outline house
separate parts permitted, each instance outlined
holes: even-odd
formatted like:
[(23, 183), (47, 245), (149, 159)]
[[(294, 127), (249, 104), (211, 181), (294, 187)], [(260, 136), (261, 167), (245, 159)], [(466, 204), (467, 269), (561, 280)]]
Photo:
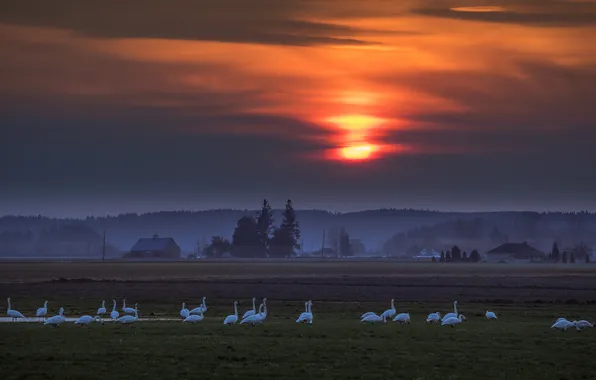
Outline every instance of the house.
[(148, 258), (171, 259), (180, 259), (181, 249), (172, 238), (161, 238), (156, 235), (151, 238), (140, 238), (128, 253), (124, 254), (124, 258)]
[(542, 252), (524, 242), (522, 243), (505, 243), (491, 250), (486, 253), (486, 261), (489, 262), (523, 263), (528, 262), (537, 262), (546, 260), (546, 255)]

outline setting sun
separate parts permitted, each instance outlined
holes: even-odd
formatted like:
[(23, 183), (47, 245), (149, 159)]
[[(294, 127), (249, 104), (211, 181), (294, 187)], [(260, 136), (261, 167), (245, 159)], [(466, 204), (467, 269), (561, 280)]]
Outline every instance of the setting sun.
[(341, 155), (344, 159), (349, 160), (365, 160), (371, 158), (372, 153), (375, 151), (375, 146), (368, 144), (361, 145), (349, 146), (341, 148)]

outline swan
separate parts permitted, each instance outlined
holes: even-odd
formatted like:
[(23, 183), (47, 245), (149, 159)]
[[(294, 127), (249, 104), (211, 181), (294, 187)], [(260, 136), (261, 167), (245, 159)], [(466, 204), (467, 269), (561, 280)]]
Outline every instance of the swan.
[(361, 322), (368, 323), (377, 323), (381, 322), (385, 324), (386, 322), (387, 324), (386, 316), (384, 315), (380, 316), (376, 315), (369, 315), (361, 320)]
[(116, 309), (116, 302), (117, 301), (113, 300), (113, 308), (110, 314), (110, 318), (111, 316), (112, 320), (114, 320), (118, 319), (119, 315), (119, 313)]
[(564, 321), (571, 322), (569, 321), (565, 318), (560, 317), (560, 318), (557, 319), (555, 323), (557, 322)]
[(361, 319), (362, 319), (372, 316), (377, 316), (377, 314), (373, 312), (367, 312), (363, 314), (362, 314), (360, 318)]
[(262, 302), (259, 306), (258, 313), (251, 315), (248, 317), (243, 319), (240, 323), (240, 324), (244, 324), (244, 323), (253, 325), (254, 326), (258, 323), (259, 323), (262, 313), (263, 308), (264, 306)]
[(122, 312), (123, 310), (125, 313), (132, 314), (136, 312), (136, 308), (134, 308), (126, 307), (126, 299), (124, 299), (123, 302)]
[(578, 331), (582, 331), (585, 328), (593, 328), (594, 326), (594, 324), (589, 322), (590, 321), (585, 320), (575, 321), (575, 320), (571, 323), (573, 323)]
[(16, 310), (11, 309), (11, 299), (9, 298), (7, 298), (8, 306), (7, 313), (8, 317), (12, 318), (12, 322), (14, 322), (19, 318), (26, 318), (21, 313)]
[(311, 307), (312, 305), (312, 300), (311, 302), (310, 300), (306, 302), (306, 312), (302, 313), (296, 321), (298, 323), (302, 323), (306, 322), (307, 323), (312, 324), (313, 320), (313, 316)]
[(45, 321), (44, 325), (50, 325), (53, 327), (57, 327), (63, 323), (66, 322), (66, 318), (64, 316), (64, 309), (62, 306), (59, 310), (59, 314), (55, 316), (53, 316), (49, 318)]
[(199, 309), (199, 314), (192, 314), (187, 317), (182, 321), (184, 322), (190, 323), (194, 323), (201, 322), (204, 318), (204, 317), (202, 309), (200, 311)]
[(257, 299), (253, 297), (252, 299), (252, 303), (253, 307), (252, 310), (249, 310), (245, 312), (242, 318), (243, 319), (247, 318), (248, 317), (257, 313), (256, 304), (255, 305), (256, 300)]
[(452, 313), (447, 313), (444, 317), (443, 315), (442, 321), (446, 320), (446, 319), (454, 317), (457, 318), (458, 316), (457, 305), (458, 301), (454, 301), (453, 306), (454, 304), (454, 312)]
[(42, 318), (45, 320), (47, 313), (47, 306), (48, 302), (47, 299), (44, 303), (44, 306), (41, 308), (37, 309), (36, 316), (38, 318)]
[(560, 331), (565, 332), (566, 332), (568, 328), (575, 326), (575, 322), (569, 322), (568, 320), (562, 319), (563, 320), (559, 320), (552, 325), (551, 328), (559, 329)]
[(188, 313), (193, 314), (199, 314), (200, 312), (204, 312), (203, 313), (207, 311), (206, 301), (206, 297), (203, 297), (202, 300), (202, 304), (199, 306), (193, 309)]
[(90, 324), (91, 322), (96, 321), (100, 323), (104, 323), (103, 322), (99, 316), (94, 316), (84, 315), (77, 319), (74, 323), (78, 325), (85, 326)]
[(440, 312), (437, 312), (429, 314), (426, 320), (426, 323), (430, 323), (434, 322), (437, 323), (441, 322), (441, 316)]
[(444, 318), (442, 321), (441, 325), (450, 325), (451, 327), (455, 327), (455, 325), (460, 323), (464, 321), (462, 320), (465, 320), (465, 316), (462, 314), (461, 314), (457, 317), (450, 317), (446, 319)]
[(405, 323), (410, 323), (410, 317), (409, 313), (399, 313), (393, 320), (394, 322)]
[(262, 324), (263, 324), (265, 320), (267, 317), (268, 312), (267, 309), (267, 298), (263, 298), (263, 311), (257, 315), (258, 317), (257, 323)]
[(388, 309), (381, 314), (381, 316), (385, 314), (386, 318), (391, 318), (395, 316), (396, 314), (396, 310), (394, 306), (394, 299), (391, 299), (391, 307), (392, 308)]
[(234, 324), (238, 322), (238, 313), (237, 306), (238, 302), (236, 301), (234, 301), (234, 314), (230, 315), (229, 315), (225, 318), (223, 323), (226, 325), (230, 325)]
[(187, 318), (190, 314), (189, 310), (186, 307), (185, 303), (183, 303), (179, 314), (182, 319)]
[(138, 304), (135, 304), (135, 308), (134, 309), (130, 308), (129, 309), (133, 310), (134, 316), (130, 315), (126, 315), (121, 317), (117, 319), (117, 323), (118, 322), (122, 324), (131, 324), (137, 321), (138, 321)]
[(486, 318), (490, 320), (491, 319), (497, 319), (497, 317), (495, 313), (491, 311), (486, 311), (485, 316)]
[(105, 300), (102, 301), (102, 306), (99, 308), (98, 309), (96, 314), (102, 316), (107, 312), (105, 305)]

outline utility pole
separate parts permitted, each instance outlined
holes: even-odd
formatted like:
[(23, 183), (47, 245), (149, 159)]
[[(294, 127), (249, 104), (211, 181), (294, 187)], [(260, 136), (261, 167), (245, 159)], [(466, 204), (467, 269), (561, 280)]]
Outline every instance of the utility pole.
[(106, 231), (104, 228), (103, 233), (103, 238), (102, 255), (102, 262), (105, 262), (105, 258), (106, 238)]

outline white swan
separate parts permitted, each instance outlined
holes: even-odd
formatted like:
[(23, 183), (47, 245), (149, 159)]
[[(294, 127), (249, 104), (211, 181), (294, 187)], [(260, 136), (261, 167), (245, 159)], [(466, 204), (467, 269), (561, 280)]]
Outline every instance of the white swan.
[(100, 316), (97, 315), (95, 316), (84, 315), (77, 319), (74, 323), (75, 324), (83, 326), (89, 325), (91, 322), (96, 321), (100, 323), (103, 323)]
[(491, 311), (486, 311), (485, 316), (486, 318), (490, 320), (491, 319), (497, 319), (497, 317), (495, 313)]
[(563, 332), (567, 331), (568, 328), (575, 326), (575, 322), (569, 322), (568, 320), (562, 319), (554, 323), (551, 327), (559, 330)]
[(124, 299), (123, 302), (122, 312), (123, 310), (125, 313), (132, 314), (136, 312), (136, 308), (134, 308), (126, 307), (126, 299)]
[(202, 309), (200, 309), (198, 314), (191, 314), (186, 318), (182, 321), (184, 322), (189, 323), (194, 323), (201, 322), (204, 318), (203, 312)]
[(41, 308), (37, 309), (36, 313), (36, 317), (45, 319), (47, 314), (47, 308), (48, 302), (47, 299), (44, 303), (44, 306)]
[(190, 314), (189, 310), (186, 307), (185, 303), (183, 303), (179, 314), (182, 319), (187, 318)]
[(377, 314), (373, 312), (367, 312), (363, 314), (362, 314), (360, 318), (361, 319), (368, 318), (366, 317), (373, 316), (377, 316)]
[(135, 308), (134, 309), (130, 308), (127, 308), (133, 310), (134, 316), (130, 315), (126, 315), (121, 317), (117, 319), (117, 323), (118, 322), (122, 324), (131, 324), (137, 321), (138, 321), (138, 304), (135, 304)]
[(234, 314), (230, 315), (227, 316), (224, 320), (223, 324), (227, 325), (231, 325), (237, 323), (238, 321), (238, 313), (237, 306), (238, 302), (236, 301), (234, 301)]
[(8, 303), (8, 307), (7, 312), (8, 317), (12, 318), (12, 322), (14, 322), (19, 318), (25, 318), (23, 314), (22, 314), (16, 310), (11, 309), (11, 299), (9, 298), (7, 298)]
[(268, 314), (267, 305), (267, 298), (263, 298), (263, 302), (262, 300), (263, 306), (263, 311), (257, 315), (258, 319), (257, 323), (262, 324), (263, 324), (266, 319)]
[(396, 314), (396, 310), (394, 304), (394, 299), (391, 299), (391, 307), (392, 308), (388, 309), (381, 314), (381, 316), (385, 315), (387, 319), (388, 318), (393, 318)]
[(458, 316), (457, 305), (458, 301), (454, 301), (453, 303), (454, 307), (454, 312), (452, 313), (447, 313), (444, 317), (443, 315), (442, 321), (444, 321), (449, 318), (455, 317), (456, 319)]
[(455, 325), (463, 322), (464, 319), (465, 321), (465, 316), (462, 314), (461, 314), (457, 317), (450, 317), (446, 319), (444, 318), (442, 321), (441, 325), (450, 325), (451, 327), (455, 327)]
[(240, 323), (241, 324), (250, 324), (254, 326), (258, 323), (259, 323), (264, 305), (262, 302), (259, 306), (258, 313), (251, 315), (248, 317), (243, 319)]
[(399, 313), (393, 320), (394, 322), (405, 323), (411, 324), (410, 323), (410, 317), (409, 313)]
[(366, 323), (377, 323), (381, 322), (385, 324), (386, 322), (387, 324), (386, 316), (384, 315), (380, 316), (376, 315), (372, 314), (374, 315), (370, 315), (362, 319), (361, 322)]
[(310, 300), (306, 302), (306, 312), (303, 312), (296, 321), (298, 323), (307, 323), (312, 324), (313, 320), (312, 307), (311, 309), (312, 303), (311, 299)]
[(574, 323), (575, 326), (578, 331), (582, 331), (585, 328), (593, 328), (594, 326), (594, 324), (589, 322), (590, 321), (585, 320), (575, 321), (575, 320), (571, 323)]
[(102, 301), (102, 306), (99, 308), (98, 309), (96, 314), (102, 316), (107, 312), (105, 305), (105, 300)]
[(204, 312), (203, 313), (207, 311), (206, 301), (206, 297), (204, 297), (203, 296), (201, 305), (193, 309), (189, 312), (191, 315), (194, 314), (199, 314), (200, 312)]
[(571, 322), (569, 321), (565, 318), (560, 317), (560, 318), (557, 319), (555, 323), (557, 322), (564, 321)]
[(117, 301), (113, 300), (113, 308), (110, 314), (111, 319), (114, 320), (118, 319), (119, 315), (119, 313), (116, 309), (116, 302)]
[(248, 317), (257, 313), (256, 304), (255, 305), (256, 300), (257, 299), (253, 297), (252, 299), (252, 303), (253, 307), (252, 310), (249, 310), (245, 312), (242, 318), (243, 319), (247, 318)]
[(64, 309), (62, 306), (59, 310), (59, 314), (55, 316), (53, 316), (49, 318), (45, 321), (44, 325), (50, 325), (53, 327), (57, 327), (62, 324), (66, 322), (66, 318), (64, 316)]
[(434, 313), (430, 313), (427, 318), (426, 321), (426, 323), (430, 323), (434, 322), (437, 323), (441, 322), (441, 316), (440, 312), (436, 312)]

